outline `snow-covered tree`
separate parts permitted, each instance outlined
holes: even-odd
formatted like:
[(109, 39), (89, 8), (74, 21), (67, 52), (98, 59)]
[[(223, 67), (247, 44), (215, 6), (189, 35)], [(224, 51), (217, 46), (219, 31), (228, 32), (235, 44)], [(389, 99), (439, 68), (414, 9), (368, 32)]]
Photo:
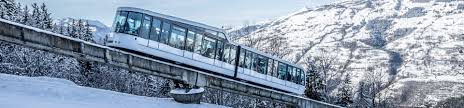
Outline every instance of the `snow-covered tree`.
[(377, 105), (383, 101), (380, 97), (381, 96), (380, 92), (382, 91), (386, 84), (387, 83), (382, 80), (386, 77), (385, 71), (380, 68), (381, 66), (378, 65), (367, 68), (368, 71), (364, 77), (364, 78), (361, 82), (360, 80), (359, 86), (357, 92), (357, 97), (355, 100), (355, 107), (379, 107), (379, 105)]
[(89, 24), (88, 21), (84, 24), (84, 26), (83, 33), (84, 31), (83, 36), (83, 40), (91, 42), (95, 42), (93, 40), (93, 34)]
[(73, 19), (72, 18), (71, 24), (68, 24), (67, 31), (67, 35), (74, 38), (78, 38), (77, 33), (76, 25), (76, 21)]
[(307, 75), (306, 80), (307, 80), (305, 94), (307, 97), (312, 99), (317, 100), (323, 101), (323, 79), (322, 79), (320, 71), (317, 71), (316, 66), (314, 65), (312, 60), (308, 59), (306, 59), (306, 63), (305, 63), (307, 67), (306, 74)]
[(22, 18), (20, 19), (22, 19), (20, 23), (27, 25), (30, 25), (31, 18), (30, 17), (29, 9), (27, 5), (26, 4), (22, 12), (21, 16)]
[(40, 9), (37, 3), (34, 3), (31, 5), (32, 9), (31, 24), (30, 22), (31, 26), (40, 28), (42, 27), (41, 22), (42, 21), (41, 16), (42, 16), (40, 10)]
[(338, 99), (335, 103), (335, 104), (346, 107), (349, 107), (350, 104), (353, 103), (352, 96), (351, 77), (349, 73), (347, 73), (344, 80), (343, 81), (342, 86), (339, 90), (338, 94), (337, 95)]
[(12, 18), (14, 14), (14, 13), (16, 10), (16, 1), (14, 0), (1, 0), (0, 3), (0, 18), (9, 20), (13, 20), (13, 18)]
[(51, 30), (53, 27), (53, 19), (51, 18), (51, 14), (52, 13), (48, 12), (48, 10), (45, 3), (41, 3), (43, 4), (40, 7), (40, 11), (39, 9), (40, 15), (40, 23), (41, 27), (40, 28), (47, 30)]
[(15, 6), (15, 8), (12, 16), (14, 16), (11, 18), (14, 18), (9, 20), (13, 20), (15, 22), (21, 22), (22, 20), (22, 16), (23, 12), (21, 3), (17, 3)]

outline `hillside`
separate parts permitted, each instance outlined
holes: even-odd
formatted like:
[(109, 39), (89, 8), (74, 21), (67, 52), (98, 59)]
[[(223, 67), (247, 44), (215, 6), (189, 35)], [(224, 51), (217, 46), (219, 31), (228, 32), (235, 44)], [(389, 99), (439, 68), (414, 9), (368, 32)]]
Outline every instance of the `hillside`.
[[(330, 88), (330, 95), (335, 95), (339, 86), (337, 82), (341, 80), (345, 74), (351, 74), (355, 97), (359, 97), (359, 85), (371, 79), (381, 79), (381, 91), (377, 99), (400, 106), (424, 106), (433, 105), (442, 100), (452, 97), (464, 96), (464, 31), (464, 0), (344, 0), (330, 5), (326, 5), (314, 8), (304, 8), (297, 12), (269, 22), (250, 26), (254, 29), (245, 28), (230, 32), (238, 38), (237, 42), (257, 48), (264, 52), (273, 53), (288, 60), (301, 64), (318, 57), (335, 59), (334, 65), (331, 72), (334, 87)], [(249, 31), (253, 31), (248, 34), (237, 34), (237, 32)], [(374, 72), (376, 76), (372, 78)]]

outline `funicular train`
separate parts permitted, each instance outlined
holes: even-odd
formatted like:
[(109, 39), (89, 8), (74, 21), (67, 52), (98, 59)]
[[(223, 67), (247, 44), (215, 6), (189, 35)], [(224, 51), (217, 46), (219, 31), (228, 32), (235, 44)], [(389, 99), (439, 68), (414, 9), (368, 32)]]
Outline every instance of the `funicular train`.
[(230, 41), (223, 29), (218, 28), (195, 22), (138, 8), (128, 7), (119, 7), (112, 28), (112, 32), (107, 36), (106, 45), (112, 47), (137, 52), (159, 58), (168, 61), (186, 65), (208, 71), (214, 74), (225, 76), (230, 78), (244, 81), (261, 86), (281, 91), (298, 94), (303, 94), (305, 82), (305, 73), (302, 67), (261, 52), (251, 48)]

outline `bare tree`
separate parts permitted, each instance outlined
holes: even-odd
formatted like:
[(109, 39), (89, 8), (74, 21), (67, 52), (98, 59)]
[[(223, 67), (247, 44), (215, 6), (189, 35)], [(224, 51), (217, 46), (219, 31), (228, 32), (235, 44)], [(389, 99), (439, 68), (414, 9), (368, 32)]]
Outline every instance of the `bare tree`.
[[(319, 56), (310, 58), (306, 58), (305, 63), (308, 69), (313, 69), (306, 72), (311, 72), (306, 75), (313, 75), (311, 74), (319, 75), (320, 80), (320, 84), (318, 83), (319, 79), (313, 80), (315, 79), (309, 79), (308, 84), (317, 83), (314, 85), (309, 85), (311, 86), (315, 86), (317, 90), (315, 91), (321, 94), (321, 100), (326, 101), (324, 102), (334, 103), (336, 99), (336, 97), (330, 95), (336, 88), (338, 85), (340, 81), (336, 76), (339, 75), (338, 69), (336, 62), (337, 58), (334, 56), (321, 55), (323, 56)], [(307, 76), (310, 78), (313, 76)], [(312, 88), (308, 88), (306, 89), (310, 89)]]
[(362, 81), (360, 81), (359, 86), (357, 93), (357, 97), (358, 97), (355, 102), (356, 104), (355, 108), (356, 107), (380, 107), (376, 104), (380, 103), (386, 99), (380, 97), (382, 96), (381, 92), (386, 86), (387, 82), (383, 80), (387, 77), (386, 70), (382, 69), (381, 66), (377, 65), (376, 66), (368, 67), (366, 72)]

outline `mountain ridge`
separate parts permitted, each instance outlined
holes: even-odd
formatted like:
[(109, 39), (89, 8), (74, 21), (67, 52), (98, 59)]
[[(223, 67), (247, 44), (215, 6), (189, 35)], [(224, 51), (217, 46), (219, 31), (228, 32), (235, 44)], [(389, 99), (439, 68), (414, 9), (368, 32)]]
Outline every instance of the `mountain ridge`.
[[(259, 27), (244, 35), (235, 35), (238, 42), (258, 49), (265, 52), (271, 53), (275, 38), (280, 37), (285, 44), (278, 47), (282, 49), (289, 49), (289, 54), (281, 56), (287, 60), (304, 65), (307, 60), (318, 56), (336, 58), (336, 65), (333, 72), (339, 80), (348, 72), (354, 77), (352, 86), (356, 89), (352, 92), (357, 92), (360, 82), (366, 82), (367, 76), (373, 72), (381, 72), (385, 77), (381, 78), (383, 89), (379, 93), (383, 95), (377, 98), (384, 98), (392, 103), (396, 103), (400, 106), (409, 106), (414, 107), (432, 104), (450, 97), (464, 95), (464, 91), (460, 91), (456, 88), (464, 88), (464, 33), (464, 23), (463, 18), (464, 4), (463, 0), (347, 0), (310, 9), (292, 14), (287, 17), (257, 25), (250, 25)], [(405, 85), (412, 84), (425, 85), (413, 87), (420, 88), (412, 92), (407, 92), (409, 88)], [(332, 89), (331, 96), (337, 93), (338, 84)], [(448, 84), (452, 88), (440, 87)], [(443, 92), (435, 88), (445, 90), (453, 92)], [(232, 32), (242, 32), (243, 28)]]

